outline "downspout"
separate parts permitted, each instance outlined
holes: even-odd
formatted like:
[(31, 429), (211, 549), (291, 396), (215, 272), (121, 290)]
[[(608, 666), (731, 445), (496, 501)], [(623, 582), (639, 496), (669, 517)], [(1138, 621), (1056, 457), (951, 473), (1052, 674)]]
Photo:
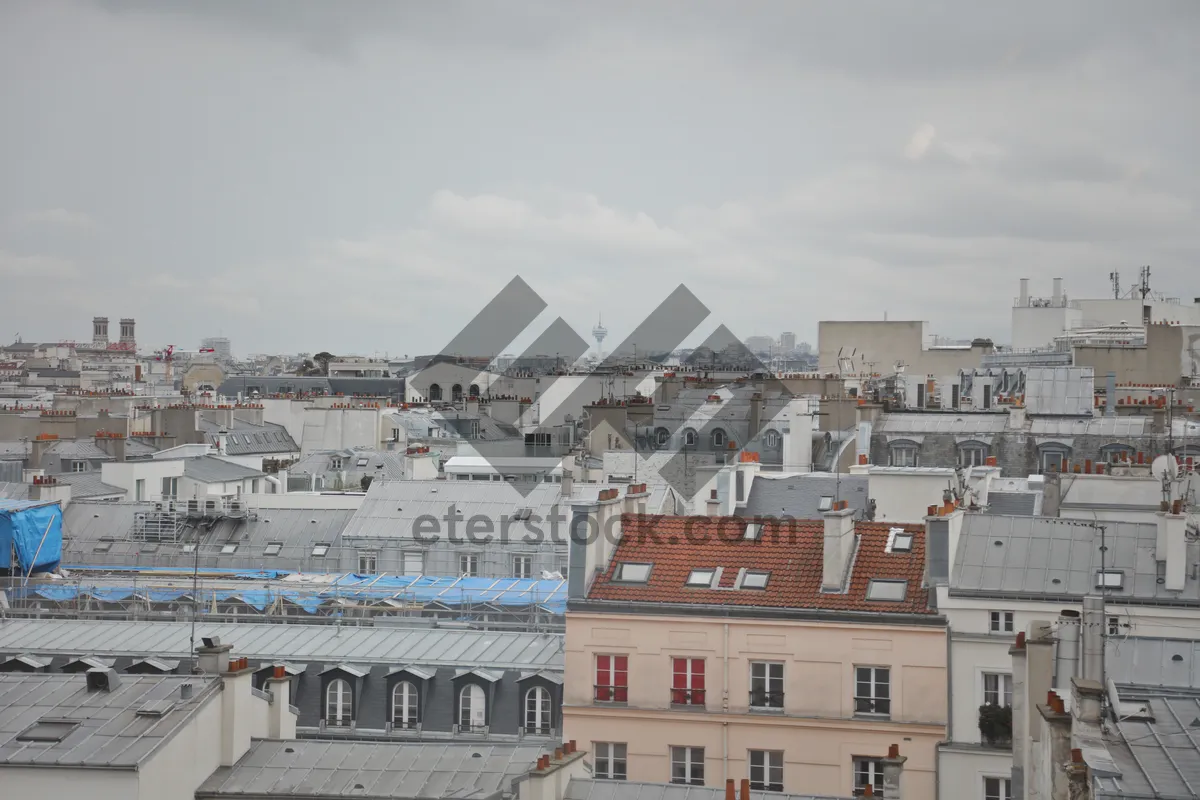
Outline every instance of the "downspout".
[(947, 620), (947, 706), (946, 733), (945, 740), (935, 746), (935, 789), (934, 800), (941, 800), (940, 783), (942, 773), (940, 767), (942, 745), (953, 743), (953, 712), (952, 665), (952, 630), (949, 620)]
[(728, 733), (729, 693), (729, 623), (723, 623), (723, 682), (722, 705), (723, 718), (722, 723), (722, 744), (723, 748), (722, 781), (723, 785), (728, 779), (729, 750)]

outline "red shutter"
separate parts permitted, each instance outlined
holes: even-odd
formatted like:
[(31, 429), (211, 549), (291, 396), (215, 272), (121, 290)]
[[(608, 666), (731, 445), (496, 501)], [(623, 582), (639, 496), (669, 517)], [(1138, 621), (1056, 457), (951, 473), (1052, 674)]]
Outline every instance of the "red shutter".
[(696, 705), (705, 705), (705, 661), (702, 659), (693, 659), (691, 663), (692, 676), (691, 681), (691, 702)]
[(611, 661), (609, 656), (597, 656), (596, 661), (595, 700), (601, 702), (607, 702), (611, 700), (611, 693), (609, 687), (611, 684)]
[(672, 698), (671, 703), (678, 704), (687, 704), (687, 689), (689, 688), (688, 673), (688, 659), (682, 658), (676, 658), (672, 659), (673, 665), (672, 688)]
[(628, 661), (627, 656), (615, 656), (613, 659), (613, 677), (612, 684), (615, 688), (613, 692), (613, 700), (616, 702), (628, 702)]

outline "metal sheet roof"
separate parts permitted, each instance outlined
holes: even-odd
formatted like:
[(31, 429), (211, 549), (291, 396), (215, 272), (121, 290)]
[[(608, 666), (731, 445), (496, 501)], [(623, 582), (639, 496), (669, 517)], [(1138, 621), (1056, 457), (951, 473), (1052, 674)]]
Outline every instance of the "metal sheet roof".
[(75, 473), (66, 473), (56, 476), (59, 483), (69, 484), (72, 488), (71, 495), (72, 500), (83, 499), (93, 497), (101, 497), (122, 496), (126, 495), (126, 490), (103, 482), (99, 470)]
[[(691, 786), (671, 784), (660, 784), (584, 779), (571, 779), (564, 796), (564, 800), (725, 800), (725, 788)], [(842, 800), (833, 797), (802, 794), (751, 791), (750, 800)]]
[(821, 499), (827, 497), (847, 500), (851, 508), (857, 511), (865, 510), (867, 504), (869, 479), (866, 475), (840, 475), (813, 473), (794, 475), (775, 475), (771, 473), (759, 473), (752, 481), (745, 508), (738, 511), (739, 516), (754, 517), (775, 517), (788, 515), (797, 519), (821, 519)]
[(1106, 668), (1108, 677), (1117, 683), (1142, 687), (1156, 687), (1200, 690), (1200, 641), (1127, 636), (1106, 638)]
[(1141, 437), (1147, 434), (1147, 419), (1143, 417), (1089, 417), (1059, 418), (1036, 418), (1031, 421), (1030, 433), (1036, 436), (1071, 436), (1082, 435), (1111, 437), (1115, 439)]
[(1118, 777), (1096, 773), (1096, 800), (1126, 800), (1130, 798), (1154, 798), (1158, 800), (1192, 800), (1200, 794), (1200, 726), (1195, 723), (1200, 717), (1200, 693), (1189, 696), (1135, 696), (1131, 693), (1121, 692), (1122, 700), (1136, 699), (1149, 707), (1151, 718), (1121, 719), (1115, 722), (1116, 732), (1109, 732), (1104, 739), (1110, 757), (1120, 772)]
[(1094, 407), (1095, 385), (1094, 367), (1031, 367), (1026, 369), (1026, 406), (1030, 415), (1075, 415), (1092, 416)]
[(1005, 430), (1008, 422), (1008, 413), (890, 413), (884, 415), (876, 429), (881, 433), (897, 435), (908, 433), (917, 434), (943, 433), (960, 435), (977, 434), (995, 434)]
[[(350, 627), (296, 624), (200, 623), (195, 628), (196, 639), (217, 635), (222, 642), (232, 644), (236, 654), (254, 659), (305, 662), (467, 667), (482, 665), (497, 669), (563, 668), (562, 636), (557, 634), (496, 632), (390, 627)], [(188, 623), (127, 621), (11, 620), (0, 626), (0, 652), (16, 653), (175, 658), (189, 658), (192, 629)]]
[(196, 792), (196, 798), (243, 797), (339, 797), (348, 796), (389, 797), (398, 800), (435, 800), (441, 798), (492, 798), (510, 790), (513, 780), (528, 773), (546, 749), (533, 745), (456, 744), (340, 742), (301, 740), (297, 741), (257, 741), (235, 766), (218, 769)]
[[(220, 680), (198, 676), (120, 675), (120, 689), (114, 692), (88, 691), (86, 674), (10, 673), (0, 675), (0, 766), (75, 766), (97, 768), (134, 768), (146, 760), (189, 717), (215, 695)], [(59, 742), (24, 742), (17, 738), (40, 719), (69, 720), (80, 723)], [(176, 705), (162, 717), (146, 717), (137, 714), (139, 707), (172, 699), (177, 699)], [(196, 689), (191, 699), (184, 701), (179, 697), (183, 683), (191, 683)]]
[[(1040, 517), (1025, 517), (967, 514), (964, 519), (950, 582), (950, 593), (995, 596), (1079, 597), (1096, 591), (1096, 576), (1101, 567), (1101, 534), (1091, 521)], [(1200, 581), (1188, 573), (1183, 591), (1171, 592), (1158, 583), (1158, 567), (1154, 555), (1158, 527), (1152, 524), (1103, 521), (1107, 551), (1104, 568), (1123, 572), (1123, 587), (1107, 589), (1112, 602), (1187, 605), (1200, 605)], [(1196, 545), (1189, 544), (1189, 564), (1196, 560)]]
[(184, 475), (191, 479), (206, 483), (213, 483), (263, 477), (266, 473), (242, 465), (211, 456), (184, 459)]

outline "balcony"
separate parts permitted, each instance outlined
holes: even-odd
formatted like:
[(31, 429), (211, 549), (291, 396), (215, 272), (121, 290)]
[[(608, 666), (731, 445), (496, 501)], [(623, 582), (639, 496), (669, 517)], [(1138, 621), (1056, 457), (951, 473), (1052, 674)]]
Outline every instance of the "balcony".
[(768, 712), (781, 713), (784, 708), (784, 691), (771, 691), (760, 689), (750, 691), (750, 708), (752, 712)]
[(617, 705), (625, 705), (628, 701), (628, 686), (604, 685), (597, 685), (594, 685), (594, 703)]
[(690, 708), (704, 710), (706, 703), (706, 691), (703, 689), (672, 689), (670, 695), (670, 703), (672, 708)]
[(890, 717), (890, 699), (886, 698), (881, 699), (877, 698), (855, 697), (855, 716)]
[(1012, 746), (1012, 708), (1008, 706), (1002, 706), (988, 703), (980, 706), (978, 723), (981, 737), (981, 742), (984, 746), (1007, 749)]

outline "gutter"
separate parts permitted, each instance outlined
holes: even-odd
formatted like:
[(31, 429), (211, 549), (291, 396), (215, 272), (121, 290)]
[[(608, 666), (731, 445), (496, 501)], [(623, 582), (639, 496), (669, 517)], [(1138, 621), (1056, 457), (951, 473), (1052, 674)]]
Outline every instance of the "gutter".
[(925, 627), (947, 627), (947, 618), (937, 613), (902, 612), (848, 611), (817, 609), (670, 603), (588, 599), (568, 600), (567, 609), (572, 612), (627, 613), (651, 616), (683, 616), (714, 617), (728, 619), (741, 618), (771, 620), (800, 620), (826, 622), (841, 622), (880, 625), (897, 624)]

